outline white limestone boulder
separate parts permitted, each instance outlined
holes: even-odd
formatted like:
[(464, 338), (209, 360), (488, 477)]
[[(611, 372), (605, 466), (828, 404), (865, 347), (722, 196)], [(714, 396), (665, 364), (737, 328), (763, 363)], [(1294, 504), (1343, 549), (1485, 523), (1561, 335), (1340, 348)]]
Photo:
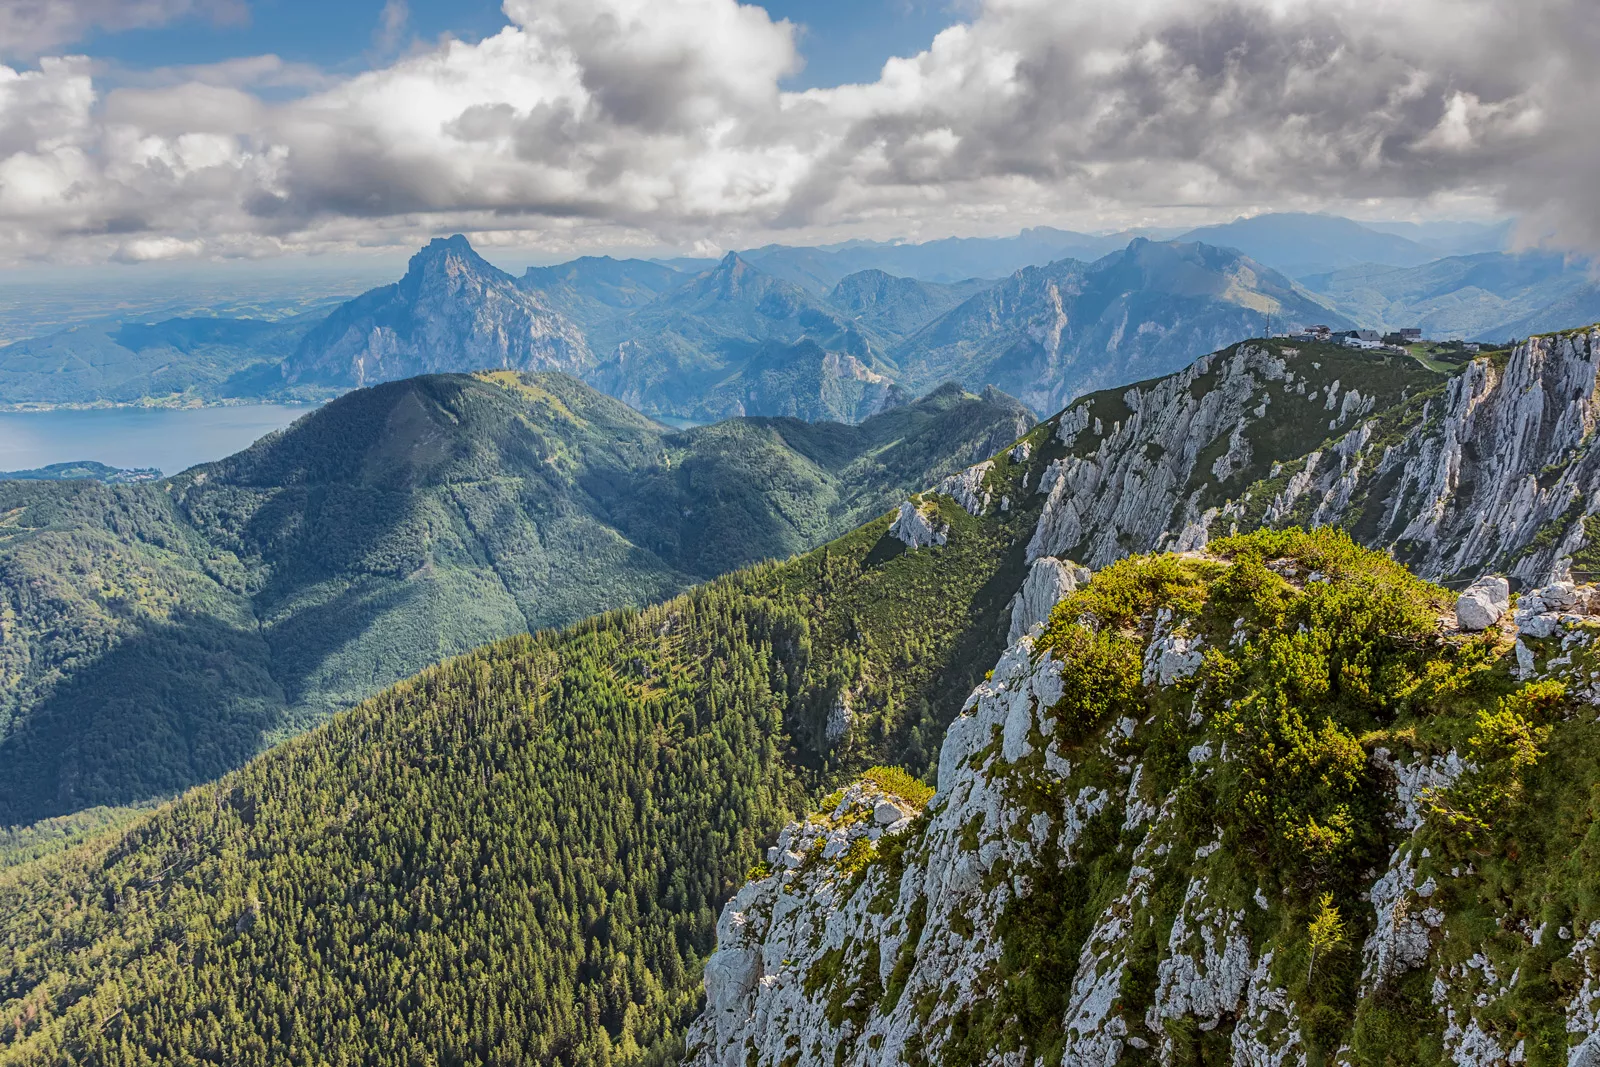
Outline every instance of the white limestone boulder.
[(1473, 632), (1483, 631), (1494, 625), (1509, 607), (1509, 584), (1505, 578), (1496, 576), (1485, 576), (1480, 578), (1461, 594), (1456, 605), (1457, 623), (1462, 630)]

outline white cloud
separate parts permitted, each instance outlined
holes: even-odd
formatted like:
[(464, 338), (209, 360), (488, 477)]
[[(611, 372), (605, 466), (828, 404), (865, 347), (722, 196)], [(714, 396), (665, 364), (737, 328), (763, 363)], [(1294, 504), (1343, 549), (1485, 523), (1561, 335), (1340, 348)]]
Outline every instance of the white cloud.
[(1053, 221), (1127, 223), (1269, 208), (1480, 203), (1518, 211), (1584, 247), (1600, 247), (1600, 191), (1595, 187), (1600, 33), (1582, 0), (1122, 0), (1065, 4), (1052, 0), (990, 0), (919, 55), (889, 60), (876, 83), (788, 93), (779, 84), (799, 63), (793, 27), (731, 0), (505, 0), (511, 27), (478, 43), (452, 41), (284, 103), (255, 95), (277, 68), (263, 61), (164, 83), (96, 92), (86, 60), (51, 60), (26, 73), (0, 68), (0, 255), (125, 256), (138, 240), (221, 255), (405, 241), (450, 228), (554, 247), (635, 241), (730, 246), (779, 234), (936, 233)]
[(199, 241), (186, 241), (170, 237), (135, 238), (120, 244), (111, 258), (119, 262), (135, 263), (177, 259), (198, 255), (204, 248)]

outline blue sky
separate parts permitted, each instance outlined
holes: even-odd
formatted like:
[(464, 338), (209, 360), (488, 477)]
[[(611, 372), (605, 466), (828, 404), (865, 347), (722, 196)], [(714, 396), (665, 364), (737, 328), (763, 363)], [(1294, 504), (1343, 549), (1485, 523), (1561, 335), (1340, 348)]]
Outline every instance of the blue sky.
[[(508, 23), (497, 0), (406, 0), (400, 40), (391, 44), (383, 39), (385, 0), (248, 0), (245, 15), (237, 19), (182, 18), (158, 27), (111, 32), (97, 31), (74, 48), (131, 70), (209, 64), (248, 55), (273, 53), (290, 62), (312, 65), (332, 73), (354, 73), (387, 60), (412, 42), (430, 43), (447, 34), (470, 41), (494, 34)], [(807, 66), (784, 87), (798, 89), (874, 80), (888, 56), (913, 54), (926, 48), (938, 31), (957, 19), (954, 9), (942, 0), (771, 0), (761, 5), (776, 19), (787, 19), (801, 27), (800, 45)]]

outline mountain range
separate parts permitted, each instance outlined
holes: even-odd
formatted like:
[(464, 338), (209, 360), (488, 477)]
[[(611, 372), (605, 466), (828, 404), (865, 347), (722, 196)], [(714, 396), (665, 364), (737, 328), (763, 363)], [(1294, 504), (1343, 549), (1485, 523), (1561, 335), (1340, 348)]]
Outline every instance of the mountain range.
[(938, 380), (980, 381), (1000, 385), (1040, 410), (1049, 410), (1094, 389), (1167, 374), (1193, 361), (1195, 354), (1223, 347), (1240, 337), (1269, 332), (1269, 325), (1321, 321), (1340, 328), (1351, 324), (1287, 278), (1231, 251), (1202, 244), (1165, 243), (1136, 239), (1126, 248), (1087, 265), (1070, 259), (1041, 268), (1027, 268), (931, 322), (890, 351), (910, 389)]
[[(1206, 245), (1151, 242), (1142, 238), (1088, 265), (1071, 259), (1021, 271), (994, 287), (971, 281), (956, 286), (898, 278), (877, 270), (848, 275), (822, 296), (763, 271), (731, 252), (713, 268), (644, 299), (668, 279), (608, 261), (591, 261), (524, 277), (525, 285), (550, 285), (553, 293), (529, 292), (530, 307), (570, 306), (585, 322), (588, 349), (566, 348), (563, 367), (647, 414), (701, 420), (751, 413), (856, 421), (950, 379), (973, 389), (995, 384), (1048, 406), (1101, 384), (1170, 372), (1203, 352), (1263, 328), (1270, 320), (1346, 322), (1294, 282), (1238, 254)], [(464, 276), (487, 266), (442, 241), (419, 255), (402, 286), (362, 297), (328, 320), (339, 323), (372, 301), (414, 301), (409, 315), (420, 322), (447, 306), (499, 337), (521, 337), (528, 329), (522, 318), (505, 320), (476, 294), (491, 287), (512, 302), (510, 277), (491, 275), (473, 287), (428, 296), (426, 309), (411, 295), (431, 292), (427, 278)], [(486, 361), (521, 366), (531, 359), (505, 349), (485, 354), (466, 344), (453, 351), (440, 342), (426, 365), (398, 356), (386, 375), (434, 369), (445, 359), (460, 369)], [(309, 335), (284, 365), (290, 381), (300, 381), (307, 367), (341, 361), (323, 348), (326, 337), (372, 334), (373, 329), (323, 326)], [(614, 287), (622, 276), (633, 284), (624, 291)], [(429, 265), (440, 256), (453, 260), (445, 267)]]
[(563, 374), (494, 373), (421, 377), (351, 392), (236, 455), (159, 482), (0, 481), (0, 826), (173, 793), (237, 767), (267, 742), (295, 733), (440, 659), (510, 634), (563, 625), (597, 612), (661, 599), (722, 572), (803, 551), (891, 508), (904, 494), (1008, 444), (1034, 420), (1020, 403), (991, 390), (978, 397), (951, 386), (853, 426), (782, 419), (736, 420), (676, 433)]
[(668, 263), (589, 257), (512, 276), (484, 261), (461, 236), (433, 241), (413, 258), (403, 278), (334, 308), (278, 322), (185, 318), (138, 324), (109, 320), (0, 348), (0, 403), (207, 402), (253, 398), (320, 399), (359, 385), (437, 371), (558, 369), (576, 375), (655, 417), (691, 422), (754, 414), (857, 421), (953, 377), (971, 390), (992, 384), (1047, 409), (1098, 386), (1169, 372), (1201, 354), (1255, 333), (1314, 323), (1388, 330), (1416, 325), (1435, 337), (1496, 341), (1589, 320), (1600, 304), (1586, 265), (1544, 253), (1505, 253), (1506, 226), (1377, 227), (1330, 216), (1275, 213), (1177, 234), (1089, 236), (1039, 228), (1008, 239), (958, 239), (914, 245), (860, 243), (811, 249), (770, 246), (713, 260)]
[[(1017, 1063), (1574, 1063), (1600, 1052), (1594, 791), (1600, 784), (1593, 633), (1600, 628), (1600, 589), (1555, 578), (1596, 568), (1600, 328), (1534, 338), (1446, 369), (1404, 354), (1260, 338), (1231, 345), (1173, 374), (1088, 394), (965, 467), (893, 495), (900, 505), (797, 557), (735, 571), (656, 605), (508, 638), (429, 669), (209, 785), (0, 877), (0, 1055), (17, 1064), (165, 1061), (736, 1064)], [(324, 496), (324, 511), (381, 491), (383, 516), (425, 469), (491, 473), (510, 446), (452, 448), (406, 393), (501, 389), (513, 424), (556, 425), (564, 408), (596, 426), (609, 401), (559, 377), (431, 378), (364, 390), (326, 407), (326, 447), (285, 443), (312, 420), (230, 462), (165, 483), (167, 500), (201, 493), (213, 528), (259, 531), (261, 542), (344, 550), (300, 500), (338, 471), (361, 473)], [(406, 539), (380, 536), (364, 554), (399, 573), (419, 564)], [(650, 425), (619, 410), (600, 435), (624, 453)], [(1501, 572), (1473, 589), (1487, 623), (1426, 578), (1461, 584)], [(545, 436), (524, 446), (546, 469), (578, 472)], [(225, 649), (194, 647), (212, 673), (226, 666)], [(56, 537), (89, 537), (92, 523), (61, 520)], [(267, 585), (234, 549), (241, 586)], [(119, 581), (105, 565), (71, 570)]]

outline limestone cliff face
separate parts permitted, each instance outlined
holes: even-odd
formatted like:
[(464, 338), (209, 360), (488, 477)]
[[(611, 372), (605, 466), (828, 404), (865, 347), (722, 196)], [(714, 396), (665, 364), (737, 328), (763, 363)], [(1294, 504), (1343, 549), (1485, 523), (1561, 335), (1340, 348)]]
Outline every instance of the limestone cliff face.
[[(950, 728), (940, 753), (937, 795), (918, 818), (899, 807), (873, 818), (882, 797), (860, 790), (782, 834), (766, 871), (724, 908), (708, 973), (706, 1009), (689, 1031), (687, 1063), (696, 1067), (833, 1067), (896, 1064), (1032, 1065), (1215, 1062), (1245, 1067), (1410, 1062), (1426, 1047), (1445, 1062), (1482, 1067), (1538, 1062), (1593, 1067), (1600, 1050), (1600, 913), (1569, 907), (1530, 854), (1522, 884), (1486, 851), (1446, 854), (1444, 824), (1487, 775), (1491, 753), (1479, 742), (1418, 741), (1414, 731), (1366, 741), (1354, 757), (1370, 809), (1371, 859), (1351, 870), (1308, 875), (1341, 887), (1338, 936), (1313, 942), (1318, 892), (1251, 856), (1236, 813), (1205, 806), (1254, 764), (1209, 688), (1225, 676), (1203, 670), (1208, 648), (1247, 649), (1282, 637), (1241, 616), (1229, 629), (1165, 606), (1137, 621), (1137, 714), (1110, 713), (1085, 733), (1080, 671), (1051, 644), (1026, 635), (1011, 646)], [(1551, 719), (1557, 744), (1596, 741), (1591, 649), (1600, 618), (1572, 613), (1600, 597), (1550, 592), (1570, 609), (1521, 634), (1509, 615), (1495, 635), (1496, 656), (1523, 680), (1561, 677), (1584, 690)], [(1281, 559), (1270, 564), (1290, 602), (1348, 580)], [(1232, 563), (1190, 555), (1187, 563), (1224, 582)], [(1435, 638), (1442, 650), (1472, 639), (1441, 618)], [(1533, 804), (1553, 804), (1570, 787), (1538, 780)], [(1078, 616), (1087, 633), (1112, 622)]]
[(1220, 506), (1272, 472), (1279, 461), (1301, 457), (1332, 435), (1359, 425), (1370, 411), (1389, 408), (1412, 394), (1436, 387), (1440, 377), (1405, 357), (1377, 360), (1330, 346), (1294, 347), (1251, 342), (1203, 358), (1179, 373), (1116, 392), (1097, 393), (1078, 402), (1054, 419), (1058, 439), (1069, 451), (1043, 471), (1036, 488), (1047, 499), (1028, 556), (1070, 557), (1097, 568), (1132, 552), (1203, 543), (1203, 531)]
[(558, 370), (581, 375), (594, 361), (580, 330), (535, 294), (478, 256), (462, 236), (434, 240), (411, 259), (407, 274), (396, 284), (375, 289), (341, 306), (306, 337), (284, 368), (290, 380), (360, 387), (426, 373), (486, 370)]
[[(1600, 796), (1600, 588), (1548, 578), (1587, 564), (1586, 517), (1600, 509), (1600, 460), (1592, 456), (1598, 332), (1534, 340), (1446, 377), (1407, 361), (1267, 344), (1239, 345), (1167, 378), (1083, 399), (1012, 450), (934, 487), (975, 515), (1037, 505), (1029, 572), (1013, 603), (1010, 647), (949, 729), (939, 757), (937, 794), (918, 818), (870, 819), (879, 797), (863, 792), (784, 832), (766, 871), (726, 907), (687, 1061), (696, 1067), (923, 1064), (1001, 1067), (1226, 1061), (1236, 1067), (1402, 1063), (1430, 1058), (1473, 1067), (1600, 1067), (1600, 871), (1591, 788)], [(1384, 648), (1426, 648), (1435, 670), (1476, 681), (1413, 706), (1415, 687), (1334, 700), (1346, 667), (1276, 703), (1259, 695), (1326, 640), (1305, 624), (1358, 587), (1363, 571), (1286, 555), (1241, 580), (1235, 547), (1206, 547), (1214, 535), (1291, 525), (1337, 525), (1429, 577), (1507, 571), (1523, 588), (1514, 611), (1498, 605), (1462, 630), (1453, 597), (1414, 582), (1393, 600), (1414, 607), (1409, 635), (1374, 631)], [(1364, 842), (1332, 867), (1281, 868), (1250, 837), (1251, 810), (1290, 810), (1296, 756), (1263, 763), (1256, 725), (1272, 706), (1304, 719), (1299, 744), (1341, 751), (1349, 798), (1288, 833), (1302, 842)], [(1161, 548), (1212, 591), (1106, 618), (1091, 606), (1122, 603), (1130, 568), (1163, 566), (1123, 556)], [(1220, 621), (1200, 600), (1275, 585), (1279, 592)], [(1131, 640), (1136, 681), (1093, 673)], [(1367, 580), (1413, 582), (1385, 556), (1369, 554)], [(1241, 802), (1237, 784), (1255, 773), (1265, 788), (1256, 801)]]
[(1524, 341), (1506, 357), (1477, 359), (1447, 378), (1405, 366), (1407, 356), (1378, 361), (1325, 349), (1253, 342), (1203, 359), (1179, 374), (1079, 401), (1053, 421), (1069, 452), (1044, 471), (1037, 488), (1046, 498), (1029, 557), (1072, 557), (1097, 568), (1132, 552), (1200, 547), (1214, 536), (1261, 526), (1340, 525), (1368, 546), (1385, 548), (1425, 577), (1450, 578), (1501, 570), (1523, 586), (1541, 583), (1573, 566), (1597, 566), (1584, 557), (1589, 516), (1600, 510), (1600, 456), (1591, 445), (1599, 404), (1600, 328)]
[(1265, 519), (1277, 525), (1308, 522), (1348, 526), (1366, 544), (1386, 547), (1420, 574), (1443, 577), (1501, 570), (1527, 586), (1568, 570), (1586, 543), (1586, 518), (1600, 509), (1600, 454), (1592, 446), (1600, 403), (1596, 390), (1600, 358), (1600, 328), (1528, 339), (1503, 362), (1477, 359), (1448, 382), (1441, 393), (1411, 404), (1389, 420), (1368, 420), (1296, 463), (1284, 467), (1277, 482), (1251, 488), (1256, 501), (1272, 495)]

